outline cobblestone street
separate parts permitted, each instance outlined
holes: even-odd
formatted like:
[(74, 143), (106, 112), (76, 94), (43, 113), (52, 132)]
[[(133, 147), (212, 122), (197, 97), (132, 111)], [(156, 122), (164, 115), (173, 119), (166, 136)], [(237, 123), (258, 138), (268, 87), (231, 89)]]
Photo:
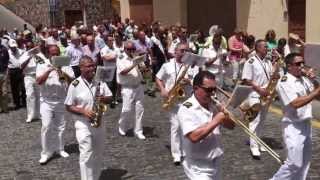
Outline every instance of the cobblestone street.
[[(173, 165), (169, 149), (169, 123), (167, 114), (163, 111), (158, 109), (161, 107), (159, 98), (151, 98), (146, 96), (145, 101), (144, 132), (147, 137), (145, 141), (139, 140), (132, 135), (125, 137), (119, 137), (117, 130), (117, 123), (121, 108), (121, 104), (114, 109), (109, 109), (106, 116), (106, 122), (107, 135), (105, 138), (105, 155), (103, 159), (104, 170), (100, 179), (113, 180), (127, 179), (142, 180), (166, 180), (185, 179), (184, 173), (181, 166), (177, 167)], [(0, 132), (0, 180), (10, 180), (14, 178), (18, 180), (74, 180), (79, 179), (80, 175), (78, 162), (79, 154), (73, 125), (73, 121), (67, 118), (67, 126), (65, 134), (66, 151), (70, 153), (70, 157), (65, 159), (58, 157), (53, 158), (46, 166), (40, 166), (38, 162), (40, 155), (41, 148), (40, 143), (40, 135), (41, 121), (36, 121), (29, 124), (25, 123), (26, 113), (25, 108), (5, 114), (0, 114), (0, 124), (1, 128)], [(278, 163), (265, 152), (260, 161), (253, 160), (249, 154), (249, 147), (246, 145), (247, 137), (239, 127), (232, 131), (227, 130), (223, 130), (223, 141), (225, 152), (223, 160), (223, 179), (228, 180), (264, 180), (270, 178), (279, 167)], [(285, 158), (285, 149), (282, 148), (282, 141), (280, 127), (280, 115), (269, 112), (265, 128), (265, 134), (263, 139), (270, 144), (278, 152)], [(313, 130), (314, 137), (313, 142), (313, 157), (310, 171), (308, 176), (310, 180), (319, 180), (320, 178), (320, 138), (320, 130), (315, 128)]]

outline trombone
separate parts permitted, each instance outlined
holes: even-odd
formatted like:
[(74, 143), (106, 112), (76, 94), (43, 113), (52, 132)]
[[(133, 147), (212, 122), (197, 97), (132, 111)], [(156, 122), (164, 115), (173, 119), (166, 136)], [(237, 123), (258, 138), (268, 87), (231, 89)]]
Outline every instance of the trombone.
[[(229, 106), (230, 102), (230, 98), (231, 98), (230, 94), (218, 87), (216, 87), (217, 91), (218, 91), (227, 97), (229, 100), (225, 107), (224, 108), (224, 112), (229, 116), (230, 120), (234, 122), (237, 125), (248, 135), (256, 141), (260, 146), (264, 147), (269, 154), (281, 164), (285, 163), (284, 162), (279, 155), (262, 140), (255, 134), (240, 120), (235, 117), (230, 111), (226, 109)], [(213, 101), (217, 104), (222, 106), (222, 105), (216, 98), (212, 98)]]

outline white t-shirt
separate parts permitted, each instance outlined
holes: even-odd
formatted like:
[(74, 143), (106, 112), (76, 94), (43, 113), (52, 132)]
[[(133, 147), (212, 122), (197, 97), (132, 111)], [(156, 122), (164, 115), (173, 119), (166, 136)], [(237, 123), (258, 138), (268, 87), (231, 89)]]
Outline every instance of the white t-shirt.
[(66, 49), (66, 53), (65, 51), (66, 56), (70, 57), (71, 58), (70, 62), (70, 66), (78, 66), (81, 58), (83, 56), (83, 52), (81, 47), (75, 48), (76, 47), (73, 44), (69, 45)]
[(20, 57), (25, 51), (21, 49), (17, 48), (16, 53), (12, 53), (14, 52), (10, 49), (8, 51), (9, 55), (9, 59), (8, 68), (11, 69), (16, 68), (20, 68), (20, 61), (19, 59)]
[(286, 75), (282, 77), (280, 81), (278, 83), (276, 89), (284, 105), (284, 110), (283, 108), (284, 116), (282, 120), (282, 121), (287, 122), (295, 122), (299, 121), (310, 120), (312, 117), (312, 103), (309, 103), (297, 109), (291, 106), (290, 103), (297, 98), (309, 94), (314, 88), (313, 84), (308, 79), (304, 77), (300, 78), (296, 78), (296, 77), (289, 73), (286, 74)]
[[(110, 47), (106, 45), (105, 47), (100, 50), (100, 54), (103, 59), (104, 56), (111, 55), (109, 56), (115, 55), (117, 58), (118, 52), (116, 48), (110, 49), (112, 48), (108, 48)], [(103, 62), (104, 66), (108, 66), (115, 67), (116, 65), (116, 60), (114, 61), (109, 61), (103, 60)]]

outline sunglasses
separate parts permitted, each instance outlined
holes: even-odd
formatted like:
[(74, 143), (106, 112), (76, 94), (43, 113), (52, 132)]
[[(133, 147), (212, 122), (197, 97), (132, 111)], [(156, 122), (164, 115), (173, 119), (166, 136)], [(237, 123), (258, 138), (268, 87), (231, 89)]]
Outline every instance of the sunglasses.
[(304, 62), (302, 61), (300, 62), (291, 63), (293, 64), (291, 65), (299, 66), (303, 66), (304, 64)]
[(133, 48), (124, 48), (128, 51), (135, 51), (137, 49)]
[(206, 93), (210, 94), (216, 91), (216, 87), (208, 87), (200, 86), (200, 88), (202, 88)]

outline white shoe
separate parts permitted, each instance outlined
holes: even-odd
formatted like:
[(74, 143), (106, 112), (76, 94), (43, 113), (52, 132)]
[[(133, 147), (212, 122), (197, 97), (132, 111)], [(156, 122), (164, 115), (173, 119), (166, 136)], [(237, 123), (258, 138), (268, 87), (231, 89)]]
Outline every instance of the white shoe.
[(52, 154), (50, 155), (41, 155), (41, 157), (39, 161), (40, 164), (42, 165), (47, 163), (48, 161), (52, 156)]
[(147, 138), (142, 134), (144, 133), (139, 133), (135, 134), (136, 137), (141, 140), (145, 140)]
[(119, 127), (118, 131), (121, 136), (126, 136), (126, 132)]
[(59, 154), (61, 157), (65, 158), (69, 157), (69, 154), (68, 153), (64, 151), (60, 151)]
[(252, 156), (259, 157), (260, 157), (261, 153), (260, 154), (259, 148), (251, 148), (251, 152)]
[(28, 123), (30, 123), (32, 120), (32, 118), (27, 118), (26, 121)]

